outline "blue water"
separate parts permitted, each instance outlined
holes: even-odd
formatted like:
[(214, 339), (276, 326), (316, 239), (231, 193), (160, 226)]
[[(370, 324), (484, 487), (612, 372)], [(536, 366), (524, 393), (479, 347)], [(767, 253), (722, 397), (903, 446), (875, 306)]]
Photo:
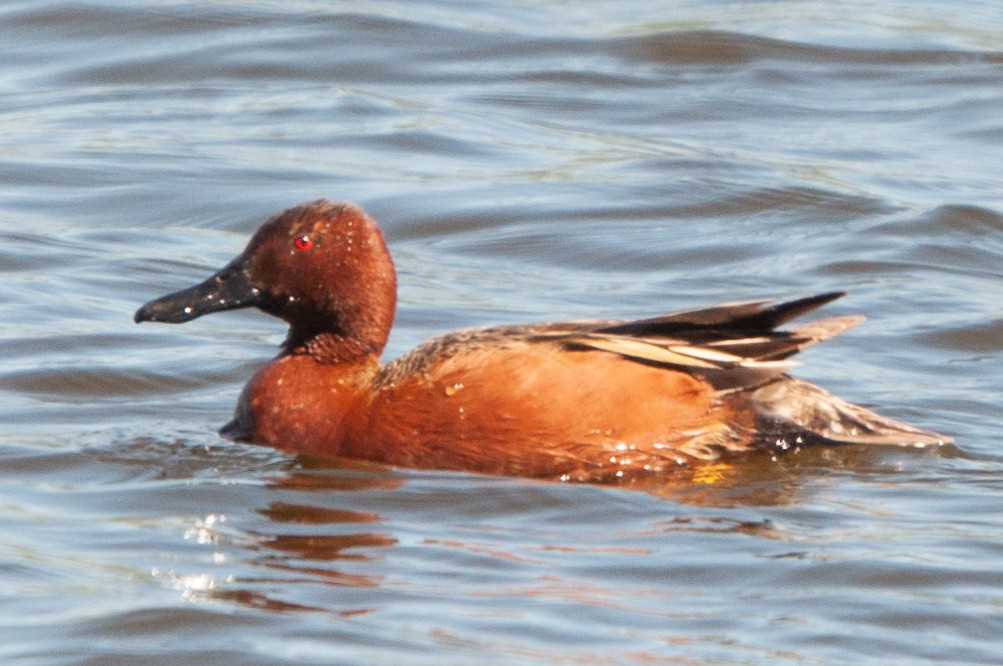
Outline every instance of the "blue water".
[[(689, 664), (1000, 663), (1003, 652), (1003, 468), (999, 398), (1003, 391), (1003, 9), (990, 2), (344, 2), (51, 2), (6, 2), (0, 11), (0, 353), (0, 661), (29, 664)], [(387, 356), (394, 357), (432, 335), (468, 325), (590, 317), (636, 317), (731, 300), (849, 290), (827, 313), (867, 315), (866, 324), (805, 354), (796, 374), (881, 413), (955, 436), (956, 445), (932, 450), (837, 448), (723, 465), (685, 487), (662, 492), (345, 465), (226, 442), (217, 436), (248, 376), (273, 354), (284, 333), (280, 323), (256, 312), (225, 313), (178, 327), (131, 324), (133, 310), (148, 299), (199, 281), (238, 253), (257, 224), (279, 210), (320, 196), (356, 200), (382, 222), (399, 270), (401, 303)]]

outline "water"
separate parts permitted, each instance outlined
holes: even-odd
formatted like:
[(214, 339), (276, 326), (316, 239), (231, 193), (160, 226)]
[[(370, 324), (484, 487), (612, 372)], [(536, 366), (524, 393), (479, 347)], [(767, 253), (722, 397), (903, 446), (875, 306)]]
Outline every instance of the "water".
[[(1003, 495), (1000, 412), (1003, 297), (1003, 11), (992, 2), (498, 2), (53, 2), (5, 2), (0, 12), (0, 262), (0, 609), (0, 661), (33, 664), (304, 664), (999, 663), (1003, 660)], [(388, 356), (396, 356), (430, 335), (469, 325), (579, 317), (632, 317), (729, 300), (847, 289), (851, 295), (826, 312), (867, 314), (864, 326), (806, 353), (798, 374), (885, 414), (954, 435), (958, 445), (937, 450), (828, 449), (716, 468), (685, 487), (660, 492), (340, 465), (222, 441), (214, 430), (228, 420), (241, 386), (284, 336), (279, 322), (253, 312), (226, 313), (178, 327), (131, 324), (141, 302), (201, 279), (230, 259), (262, 220), (284, 207), (322, 196), (358, 200), (383, 223), (400, 271), (401, 305)]]

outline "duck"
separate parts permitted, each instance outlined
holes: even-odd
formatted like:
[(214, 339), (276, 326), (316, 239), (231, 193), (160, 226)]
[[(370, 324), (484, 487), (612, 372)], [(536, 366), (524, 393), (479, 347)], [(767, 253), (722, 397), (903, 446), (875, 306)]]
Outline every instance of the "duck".
[(258, 370), (242, 390), (232, 420), (219, 431), (226, 438), (269, 446), (292, 453), (371, 462), (389, 466), (598, 483), (668, 473), (683, 467), (804, 446), (861, 445), (937, 446), (952, 441), (947, 436), (899, 422), (843, 400), (789, 373), (792, 355), (860, 324), (860, 316), (838, 316), (780, 327), (846, 294), (832, 292), (780, 302), (770, 299), (735, 302), (632, 320), (582, 320), (469, 328), (431, 338), (394, 361), (380, 362), (393, 324), (397, 300), (397, 276), (387, 243), (375, 220), (355, 203), (320, 199), (277, 213), (256, 231), (241, 254), (203, 282), (145, 303), (134, 315), (135, 322), (185, 323), (209, 313), (253, 307), (284, 321), (290, 328), (277, 356)]

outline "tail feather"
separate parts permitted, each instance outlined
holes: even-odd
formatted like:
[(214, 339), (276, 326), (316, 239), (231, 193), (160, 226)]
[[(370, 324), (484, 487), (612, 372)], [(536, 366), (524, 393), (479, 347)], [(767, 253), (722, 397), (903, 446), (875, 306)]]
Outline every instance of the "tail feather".
[(774, 304), (772, 299), (739, 302), (666, 314), (652, 318), (612, 323), (597, 329), (597, 332), (639, 336), (672, 336), (686, 333), (712, 330), (727, 331), (738, 337), (771, 333), (779, 326), (845, 295), (845, 292), (831, 292)]
[(806, 439), (839, 444), (875, 444), (923, 447), (944, 445), (952, 442), (951, 438), (931, 431), (920, 429), (880, 415), (867, 409), (847, 402), (806, 381), (787, 376), (757, 389), (750, 396), (759, 419), (761, 432), (770, 439), (776, 437), (786, 439), (799, 435)]

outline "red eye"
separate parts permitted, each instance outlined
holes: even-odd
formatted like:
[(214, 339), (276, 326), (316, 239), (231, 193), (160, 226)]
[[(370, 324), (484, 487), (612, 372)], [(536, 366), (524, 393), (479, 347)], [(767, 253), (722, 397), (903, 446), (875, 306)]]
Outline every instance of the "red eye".
[(308, 236), (305, 235), (298, 237), (294, 240), (294, 244), (297, 249), (301, 251), (307, 251), (313, 248), (314, 243), (312, 239)]

